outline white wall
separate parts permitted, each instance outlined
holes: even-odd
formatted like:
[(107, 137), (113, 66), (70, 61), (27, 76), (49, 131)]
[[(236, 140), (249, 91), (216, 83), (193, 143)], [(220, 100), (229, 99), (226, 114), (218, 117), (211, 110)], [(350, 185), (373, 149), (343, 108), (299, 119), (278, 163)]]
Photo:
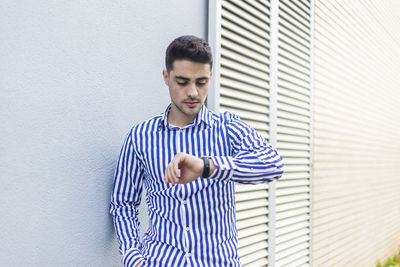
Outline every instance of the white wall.
[(400, 2), (395, 0), (385, 1), (315, 1), (315, 16), (313, 112), (313, 160), (313, 266), (375, 266), (378, 259), (383, 261), (397, 252), (400, 241), (400, 143), (399, 139), (400, 127), (400, 82), (399, 78), (400, 62), (400, 37), (398, 29), (400, 22)]
[(6, 0), (0, 2), (0, 152), (0, 266), (120, 266), (120, 258), (111, 218), (108, 212), (109, 201), (115, 164), (125, 135), (134, 124), (163, 111), (169, 100), (167, 89), (163, 83), (161, 73), (164, 63), (165, 48), (173, 38), (183, 34), (193, 34), (206, 37), (206, 1), (161, 1), (22, 1)]

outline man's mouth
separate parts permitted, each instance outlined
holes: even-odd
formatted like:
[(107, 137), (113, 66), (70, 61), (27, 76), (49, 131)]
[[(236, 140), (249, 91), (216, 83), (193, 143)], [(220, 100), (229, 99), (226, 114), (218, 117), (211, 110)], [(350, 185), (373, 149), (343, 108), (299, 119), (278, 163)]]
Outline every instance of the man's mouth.
[(199, 102), (195, 101), (186, 101), (184, 102), (187, 106), (192, 107), (196, 106)]

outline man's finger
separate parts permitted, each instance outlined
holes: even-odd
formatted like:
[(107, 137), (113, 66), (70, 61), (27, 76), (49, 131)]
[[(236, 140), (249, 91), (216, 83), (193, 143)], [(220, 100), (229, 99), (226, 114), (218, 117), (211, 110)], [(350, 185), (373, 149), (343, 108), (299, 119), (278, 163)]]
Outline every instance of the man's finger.
[(179, 176), (179, 168), (180, 156), (176, 156), (174, 160), (173, 161), (173, 171), (174, 177), (176, 180)]
[(168, 166), (165, 170), (164, 177), (164, 182), (168, 184)]
[(174, 185), (182, 182), (180, 181), (181, 177), (181, 173), (180, 166), (183, 161), (184, 161), (185, 157), (186, 154), (179, 152), (181, 153), (176, 154), (172, 160), (167, 166), (166, 170), (165, 171), (164, 181), (167, 183), (171, 183)]
[(169, 164), (168, 165), (165, 171), (165, 181), (167, 184), (173, 181), (170, 179), (172, 178), (171, 169), (171, 163)]
[(175, 169), (177, 168), (176, 166), (176, 164), (177, 166), (175, 157), (168, 165), (166, 169), (166, 183), (172, 183), (174, 185), (176, 182), (176, 173), (177, 173)]

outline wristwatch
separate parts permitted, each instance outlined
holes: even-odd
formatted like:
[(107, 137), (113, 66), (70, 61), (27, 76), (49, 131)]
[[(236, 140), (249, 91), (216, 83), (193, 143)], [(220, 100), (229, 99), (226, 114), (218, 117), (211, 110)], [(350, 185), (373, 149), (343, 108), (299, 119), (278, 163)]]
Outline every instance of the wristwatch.
[(202, 178), (206, 178), (210, 176), (210, 168), (209, 157), (207, 156), (201, 157), (202, 161), (203, 159), (204, 164), (203, 171), (201, 176)]

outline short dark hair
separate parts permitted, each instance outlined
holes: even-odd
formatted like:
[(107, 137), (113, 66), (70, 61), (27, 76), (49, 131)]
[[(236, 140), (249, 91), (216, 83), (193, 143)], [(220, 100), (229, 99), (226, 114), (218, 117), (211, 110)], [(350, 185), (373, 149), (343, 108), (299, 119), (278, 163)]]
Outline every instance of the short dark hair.
[(210, 69), (212, 69), (212, 62), (213, 62), (211, 50), (209, 44), (204, 40), (195, 36), (191, 35), (185, 35), (177, 38), (171, 42), (166, 51), (166, 56), (165, 60), (166, 68), (168, 72), (173, 69), (173, 62), (176, 60), (187, 60), (206, 64), (210, 64)]

